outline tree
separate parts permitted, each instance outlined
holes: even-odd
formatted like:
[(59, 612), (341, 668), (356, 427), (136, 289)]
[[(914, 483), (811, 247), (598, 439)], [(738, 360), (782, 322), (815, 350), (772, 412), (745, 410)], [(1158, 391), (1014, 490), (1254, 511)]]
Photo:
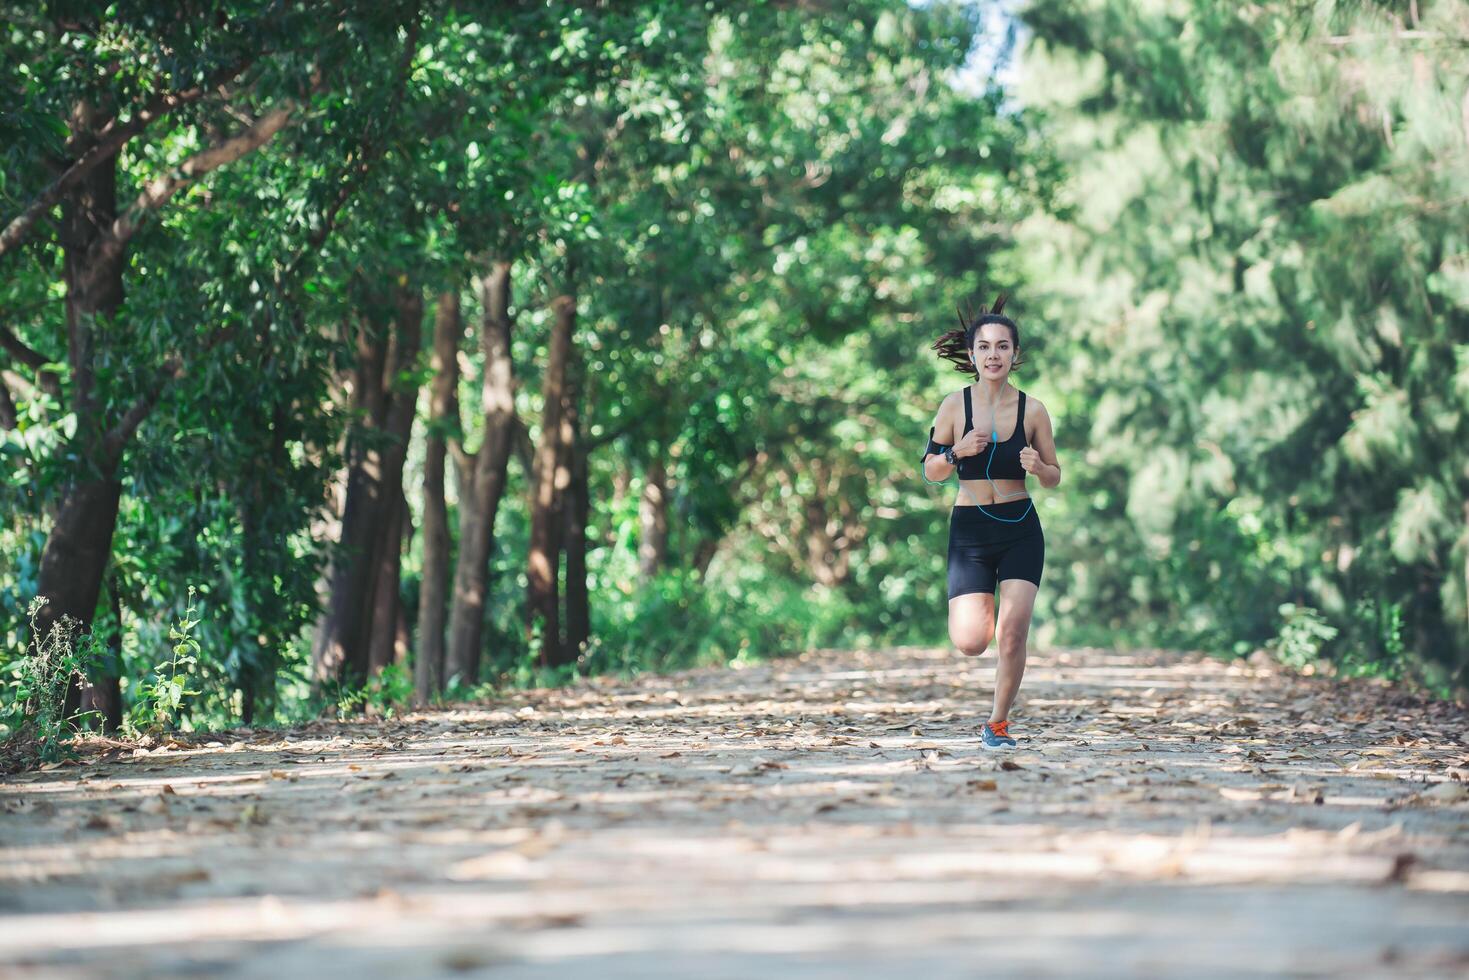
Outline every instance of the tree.
[[(1288, 634), (1294, 609), (1320, 609), (1339, 636), (1325, 655), (1399, 672), (1408, 653), (1439, 665), (1439, 680), (1461, 679), (1469, 625), (1464, 562), (1469, 540), (1461, 504), (1469, 495), (1460, 449), (1468, 435), (1456, 372), (1469, 330), (1457, 252), (1465, 215), (1463, 133), (1449, 79), (1464, 73), (1462, 6), (1430, 3), (1410, 10), (1378, 3), (1303, 8), (1281, 2), (1240, 8), (1177, 1), (1145, 16), (1116, 3), (1036, 2), (1024, 14), (1037, 39), (1025, 62), (1047, 82), (1032, 92), (1075, 169), (1073, 215), (1063, 224), (1034, 221), (1024, 237), (1027, 253), (1046, 257), (1048, 320), (1061, 326), (1060, 347), (1076, 367), (1063, 389), (1073, 448), (1090, 459), (1073, 502), (1087, 501), (1081, 534), (1066, 543), (1060, 567), (1088, 566), (1085, 582), (1065, 581), (1078, 607), (1112, 610), (1109, 627), (1152, 640), (1244, 652)], [(1129, 357), (1105, 356), (1125, 336)]]

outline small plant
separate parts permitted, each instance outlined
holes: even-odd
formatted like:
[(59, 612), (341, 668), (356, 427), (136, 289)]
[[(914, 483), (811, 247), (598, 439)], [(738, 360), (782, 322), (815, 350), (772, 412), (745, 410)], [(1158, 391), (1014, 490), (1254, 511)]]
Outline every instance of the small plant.
[(190, 585), (188, 592), (189, 601), (183, 616), (168, 634), (173, 644), (170, 658), (158, 664), (151, 675), (138, 683), (136, 699), (129, 713), (127, 727), (134, 732), (163, 730), (174, 727), (185, 696), (198, 695), (199, 691), (187, 689), (188, 668), (196, 664), (201, 647), (192, 635), (199, 622), (194, 603), (196, 589)]
[[(31, 636), (29, 654), (18, 662), (6, 713), (20, 716), (12, 737), (23, 747), (23, 754), (32, 756), (45, 763), (75, 756), (70, 746), (71, 724), (65, 713), (66, 696), (74, 680), (81, 681), (99, 659), (95, 637), (81, 632), (81, 622), (68, 615), (61, 615), (43, 635), (37, 619), (49, 599), (37, 596), (27, 607)], [(88, 711), (72, 716), (76, 720), (95, 713)]]
[(336, 702), (339, 718), (345, 718), (362, 706), (370, 716), (392, 717), (398, 708), (411, 702), (414, 694), (413, 680), (408, 671), (398, 664), (388, 664), (369, 678), (365, 684), (355, 690), (343, 690), (337, 695)]
[(1318, 661), (1325, 646), (1339, 634), (1337, 628), (1327, 623), (1315, 608), (1286, 603), (1278, 606), (1283, 622), (1278, 634), (1270, 643), (1278, 660), (1284, 665), (1298, 669)]

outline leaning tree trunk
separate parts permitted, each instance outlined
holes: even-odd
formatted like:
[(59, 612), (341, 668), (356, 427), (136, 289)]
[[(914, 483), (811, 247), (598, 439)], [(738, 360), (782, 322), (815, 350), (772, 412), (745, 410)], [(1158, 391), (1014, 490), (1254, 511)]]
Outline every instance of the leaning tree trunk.
[(451, 546), (445, 491), (447, 428), (460, 425), (457, 403), (458, 367), (458, 345), (463, 332), (458, 291), (450, 289), (439, 296), (435, 317), (429, 423), (424, 468), (423, 565), (418, 617), (419, 631), (414, 666), (415, 696), (423, 704), (441, 692), (443, 686)]
[(464, 684), (473, 684), (478, 676), (488, 584), (488, 566), (499, 502), (503, 496), (515, 422), (513, 363), (511, 359), (511, 321), (509, 315), (511, 267), (509, 262), (494, 262), (489, 273), (477, 283), (482, 304), (481, 345), (484, 365), (481, 395), (484, 435), (480, 450), (471, 456), (461, 450), (457, 455), (460, 481), (460, 536), (444, 676), (445, 684), (456, 676)]
[(569, 291), (553, 300), (554, 311), (543, 388), (542, 441), (537, 448), (532, 489), (528, 571), (527, 634), (532, 633), (539, 622), (542, 639), (540, 661), (544, 667), (563, 663), (558, 604), (558, 572), (560, 545), (556, 480), (561, 451), (561, 432), (562, 401), (576, 312), (576, 297)]

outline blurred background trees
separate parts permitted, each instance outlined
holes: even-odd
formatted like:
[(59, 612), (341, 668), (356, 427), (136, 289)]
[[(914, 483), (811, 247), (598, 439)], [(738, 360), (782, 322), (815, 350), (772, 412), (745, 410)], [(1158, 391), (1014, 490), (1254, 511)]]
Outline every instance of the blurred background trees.
[(1016, 233), (1036, 302), (1068, 361), (1068, 380), (1055, 379), (1076, 483), (1060, 496), (1055, 613), (1100, 642), (1120, 633), (1147, 642), (1245, 652), (1259, 644), (1396, 676), (1411, 671), (1439, 685), (1462, 684), (1469, 657), (1469, 305), (1469, 54), (1469, 6), (1461, 2), (1250, 5), (1069, 3), (1036, 0), (1024, 13), (1035, 39), (1026, 56), (1024, 102), (1044, 114), (1071, 179), (1066, 215), (1038, 215)]
[[(1015, 380), (1050, 405), (1066, 479), (1039, 499), (1050, 555), (1037, 615), (1037, 641), (1190, 646), (1230, 655), (1268, 647), (1284, 658), (1462, 686), (1469, 645), (1469, 313), (1466, 4), (1029, 3), (860, 3), (397, 4), (237, 3), (221, 14), (149, 4), (5, 6), (0, 137), (0, 665), (13, 665), (66, 614), (91, 630), (99, 657), (70, 700), (111, 720), (155, 715), (156, 667), (195, 589), (197, 658), (174, 719), (185, 727), (297, 717), (352, 698), (419, 699), (592, 672), (739, 660), (813, 646), (944, 642), (943, 539), (952, 490), (924, 485), (915, 462), (937, 403), (964, 379), (927, 350), (963, 300), (1011, 289), (1031, 364)], [(49, 598), (33, 631), (25, 611), (36, 594)]]

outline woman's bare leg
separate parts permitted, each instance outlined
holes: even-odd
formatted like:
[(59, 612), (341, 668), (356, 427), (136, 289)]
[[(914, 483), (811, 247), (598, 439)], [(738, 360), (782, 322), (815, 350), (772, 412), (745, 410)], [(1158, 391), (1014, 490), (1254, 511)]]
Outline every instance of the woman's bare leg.
[(1000, 610), (997, 631), (998, 660), (992, 713), (989, 722), (994, 723), (1007, 719), (1021, 683), (1025, 667), (1028, 633), (1038, 586), (1024, 579), (1007, 579), (1000, 583)]

